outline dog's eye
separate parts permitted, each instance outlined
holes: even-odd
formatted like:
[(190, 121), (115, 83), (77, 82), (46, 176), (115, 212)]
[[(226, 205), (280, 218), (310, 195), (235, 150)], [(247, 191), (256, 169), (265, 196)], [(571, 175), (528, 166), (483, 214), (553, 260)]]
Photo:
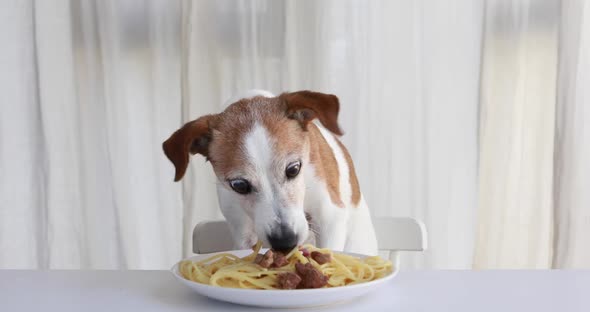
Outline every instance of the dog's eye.
[(299, 174), (301, 166), (301, 162), (299, 161), (298, 161), (288, 165), (286, 169), (286, 175), (288, 179), (292, 179), (296, 177)]
[(252, 192), (252, 188), (250, 183), (247, 180), (243, 179), (237, 179), (233, 180), (230, 180), (229, 183), (231, 188), (236, 192), (240, 194), (247, 194)]

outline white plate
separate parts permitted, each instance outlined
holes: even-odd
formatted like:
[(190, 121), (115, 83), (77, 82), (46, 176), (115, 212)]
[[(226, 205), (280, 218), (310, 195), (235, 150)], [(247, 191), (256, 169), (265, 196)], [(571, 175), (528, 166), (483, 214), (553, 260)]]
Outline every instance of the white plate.
[[(185, 279), (180, 273), (177, 262), (171, 270), (175, 277), (182, 283), (186, 285), (199, 294), (215, 299), (238, 304), (261, 307), (282, 308), (308, 307), (325, 305), (342, 302), (354, 299), (382, 286), (393, 278), (398, 272), (397, 268), (389, 275), (373, 281), (354, 285), (330, 288), (285, 290), (268, 290), (246, 289), (227, 288), (202, 284)], [(215, 254), (197, 255), (188, 258), (184, 260), (198, 261), (213, 256)], [(243, 257), (251, 253), (251, 250), (237, 250), (228, 252), (240, 257)], [(363, 258), (365, 256), (349, 253), (345, 253)]]

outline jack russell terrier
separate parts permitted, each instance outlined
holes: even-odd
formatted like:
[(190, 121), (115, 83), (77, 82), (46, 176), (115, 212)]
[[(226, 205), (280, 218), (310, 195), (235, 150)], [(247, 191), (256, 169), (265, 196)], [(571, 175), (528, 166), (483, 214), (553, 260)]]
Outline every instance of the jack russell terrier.
[(338, 138), (342, 133), (338, 123), (339, 99), (333, 95), (307, 91), (288, 93), (275, 96), (265, 91), (250, 91), (245, 97), (241, 97), (219, 114), (206, 115), (187, 123), (163, 143), (164, 152), (175, 167), (175, 182), (184, 176), (191, 154), (201, 154), (210, 162), (218, 179), (217, 190), (221, 211), (229, 224), (232, 237), (237, 248), (250, 249), (259, 239), (276, 250), (289, 250), (300, 244), (311, 241), (321, 248), (372, 255), (377, 255), (377, 241), (369, 211), (361, 192), (350, 154)]

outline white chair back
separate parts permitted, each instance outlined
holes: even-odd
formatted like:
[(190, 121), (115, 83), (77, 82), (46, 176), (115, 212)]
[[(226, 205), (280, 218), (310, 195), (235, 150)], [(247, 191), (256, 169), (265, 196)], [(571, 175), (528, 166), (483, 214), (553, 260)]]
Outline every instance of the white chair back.
[[(399, 251), (424, 251), (427, 247), (427, 233), (424, 224), (416, 219), (408, 218), (374, 217), (373, 222), (378, 242), (378, 247), (381, 253), (385, 253), (385, 256), (392, 260), (398, 268), (400, 264)], [(194, 229), (193, 234), (193, 252), (199, 254), (204, 254), (230, 250), (234, 249), (228, 223), (222, 220), (216, 221), (207, 221), (199, 223)]]

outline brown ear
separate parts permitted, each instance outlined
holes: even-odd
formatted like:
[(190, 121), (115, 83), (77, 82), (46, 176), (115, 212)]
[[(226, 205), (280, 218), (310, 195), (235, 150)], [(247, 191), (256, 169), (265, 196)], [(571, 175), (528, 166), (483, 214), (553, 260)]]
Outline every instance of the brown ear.
[(197, 153), (201, 154), (206, 157), (208, 157), (208, 147), (211, 140), (211, 135), (209, 123), (215, 115), (206, 115), (187, 123), (181, 128), (172, 134), (170, 138), (163, 143), (163, 149), (165, 154), (174, 165), (176, 170), (174, 181), (179, 181), (185, 174), (189, 161), (189, 153), (193, 155)]
[(285, 93), (279, 96), (285, 101), (287, 108), (287, 115), (288, 117), (299, 121), (305, 129), (308, 123), (312, 121), (313, 119), (318, 118), (322, 125), (336, 135), (342, 135), (343, 133), (338, 124), (339, 102), (338, 98), (334, 95), (308, 91), (297, 91), (299, 92)]

